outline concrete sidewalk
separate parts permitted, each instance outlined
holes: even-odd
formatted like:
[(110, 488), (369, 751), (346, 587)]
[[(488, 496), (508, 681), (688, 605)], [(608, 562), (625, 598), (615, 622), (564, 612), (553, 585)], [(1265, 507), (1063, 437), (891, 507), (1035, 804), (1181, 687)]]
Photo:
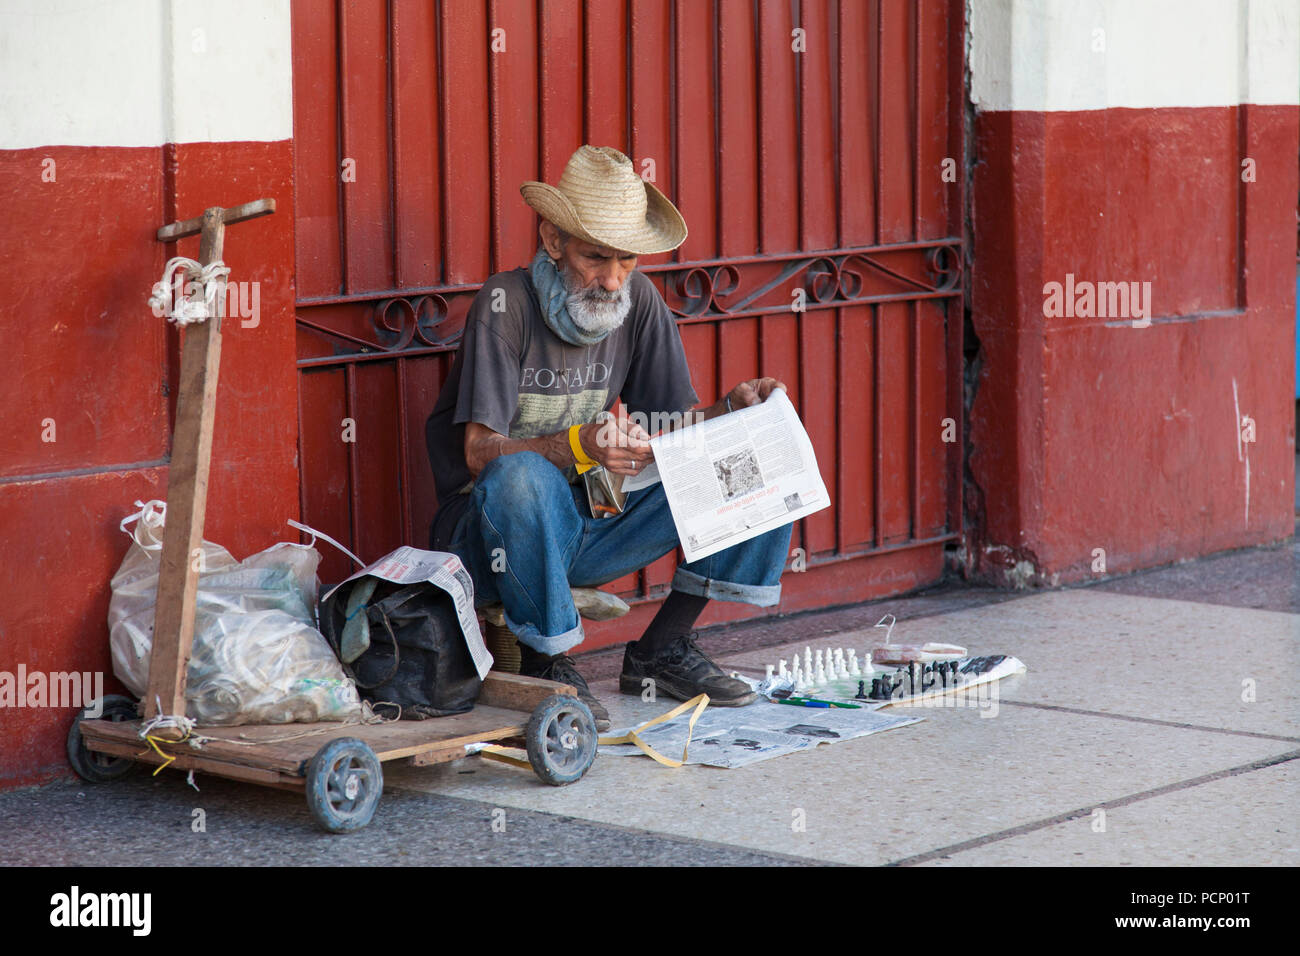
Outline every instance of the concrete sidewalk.
[[(700, 643), (725, 666), (753, 673), (805, 646), (865, 648), (881, 636), (870, 628), (886, 611), (897, 615), (896, 639), (957, 641), (976, 653), (1011, 653), (1027, 663), (1028, 673), (1002, 682), (996, 710), (918, 708), (921, 723), (732, 770), (693, 766), (670, 770), (641, 757), (599, 757), (585, 780), (568, 788), (544, 787), (527, 771), (474, 758), (434, 768), (387, 767), (384, 798), (371, 825), (357, 834), (337, 838), (315, 830), (300, 796), (200, 776), (197, 794), (175, 773), (95, 786), (70, 781), (0, 795), (0, 864), (455, 864), (770, 865), (797, 863), (972, 865), (1283, 865), (1300, 863), (1300, 691), (1300, 547), (1293, 541), (1077, 588), (1015, 593), (947, 586), (911, 597), (707, 632)], [(616, 692), (622, 650), (593, 653), (578, 661), (620, 726), (664, 711), (672, 702), (648, 703)], [(201, 808), (206, 830), (193, 832)]]

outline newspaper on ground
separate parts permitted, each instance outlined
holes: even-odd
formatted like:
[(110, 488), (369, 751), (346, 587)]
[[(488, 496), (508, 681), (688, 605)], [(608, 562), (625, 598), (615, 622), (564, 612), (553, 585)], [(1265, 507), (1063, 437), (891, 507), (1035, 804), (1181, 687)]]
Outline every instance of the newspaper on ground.
[(484, 678), (492, 666), (493, 658), (486, 646), (480, 631), (474, 605), (474, 594), (472, 578), (458, 557), (451, 553), (429, 551), (403, 546), (354, 574), (327, 592), (326, 598), (343, 584), (369, 574), (402, 586), (427, 581), (450, 595), (454, 603), (461, 629), (480, 679)]
[(828, 507), (831, 503), (819, 470), (811, 441), (783, 389), (775, 389), (765, 402), (657, 436), (650, 441), (656, 463), (642, 474), (624, 481), (622, 489), (629, 492), (662, 481), (687, 563), (692, 562)]
[[(686, 763), (732, 769), (825, 743), (833, 743), (873, 734), (918, 722), (924, 718), (905, 714), (879, 713), (867, 708), (853, 710), (809, 708), (759, 702), (744, 708), (708, 708), (698, 719), (690, 739)], [(660, 753), (678, 757), (686, 745), (690, 713), (685, 713), (673, 719), (638, 733), (640, 739)], [(600, 755), (622, 756), (643, 754), (634, 744), (600, 746)], [(610, 737), (624, 735), (635, 728), (608, 731)]]

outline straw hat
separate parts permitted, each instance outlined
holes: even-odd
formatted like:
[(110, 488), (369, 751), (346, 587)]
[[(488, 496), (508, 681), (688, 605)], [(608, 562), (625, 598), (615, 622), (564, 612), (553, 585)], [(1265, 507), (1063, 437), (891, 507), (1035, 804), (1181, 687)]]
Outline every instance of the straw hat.
[(583, 145), (572, 154), (556, 187), (540, 182), (525, 182), (520, 187), (524, 200), (544, 218), (566, 232), (590, 243), (640, 255), (670, 251), (680, 245), (688, 235), (685, 221), (673, 204), (654, 186), (637, 175), (629, 158), (614, 148)]

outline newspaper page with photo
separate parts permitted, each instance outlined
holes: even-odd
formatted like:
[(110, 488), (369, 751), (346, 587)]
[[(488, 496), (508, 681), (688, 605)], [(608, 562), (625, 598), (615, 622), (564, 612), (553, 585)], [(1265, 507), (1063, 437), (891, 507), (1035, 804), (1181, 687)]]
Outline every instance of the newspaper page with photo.
[(819, 471), (811, 441), (783, 389), (775, 389), (765, 402), (674, 431), (661, 434), (650, 440), (655, 459), (654, 473), (623, 483), (627, 492), (651, 483), (657, 477), (663, 484), (685, 557), (689, 563), (828, 507), (831, 503)]
[[(427, 581), (449, 594), (454, 603), (461, 629), (480, 678), (484, 678), (492, 665), (493, 659), (483, 640), (474, 606), (472, 577), (455, 554), (429, 551), (403, 546), (349, 577), (344, 583), (366, 575), (378, 577), (396, 584), (404, 585)], [(331, 589), (324, 597), (329, 596), (340, 584)]]

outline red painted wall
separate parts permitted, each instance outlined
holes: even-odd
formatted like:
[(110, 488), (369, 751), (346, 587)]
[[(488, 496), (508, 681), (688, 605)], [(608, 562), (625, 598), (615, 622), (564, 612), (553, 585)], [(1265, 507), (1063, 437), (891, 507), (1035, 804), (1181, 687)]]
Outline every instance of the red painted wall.
[[(1056, 112), (987, 112), (976, 115), (971, 308), (983, 365), (971, 414), (971, 472), (980, 520), (972, 531), (969, 560), (973, 569), (998, 581), (1048, 583), (1092, 576), (1095, 548), (1105, 549), (1107, 574), (1289, 537), (1293, 529), (1294, 391), (1294, 198), (1297, 192), (1297, 109), (1293, 106)], [(1065, 280), (1067, 272), (1084, 281), (1151, 281), (1152, 325), (1142, 330), (1101, 318), (1044, 317), (1044, 283)], [(1241, 414), (1253, 417), (1258, 441), (1237, 449), (1233, 381)], [(1256, 182), (1242, 183), (1242, 159), (1255, 159)]]
[[(0, 602), (0, 670), (104, 671), (106, 690), (118, 689), (111, 675), (106, 618), (110, 580), (128, 545), (117, 527), (136, 499), (164, 498), (180, 335), (150, 311), (146, 300), (169, 255), (197, 256), (198, 237), (168, 248), (153, 238), (157, 227), (215, 205), (228, 206), (267, 196), (277, 199), (277, 214), (228, 228), (224, 256), (235, 281), (260, 281), (260, 324), (242, 329), (238, 317), (225, 320), (206, 536), (241, 556), (295, 535), (283, 522), (298, 513), (294, 344), (292, 143), (284, 141), (181, 145), (158, 148), (53, 147), (0, 151), (6, 222), (0, 233), (0, 333), (10, 352), (0, 398), (0, 552), (3, 556), (4, 600)], [(63, 745), (72, 710), (4, 708), (0, 710), (0, 788), (68, 773)], [(55, 182), (41, 182), (42, 160), (55, 160)], [(56, 442), (42, 442), (43, 419), (54, 418)]]

